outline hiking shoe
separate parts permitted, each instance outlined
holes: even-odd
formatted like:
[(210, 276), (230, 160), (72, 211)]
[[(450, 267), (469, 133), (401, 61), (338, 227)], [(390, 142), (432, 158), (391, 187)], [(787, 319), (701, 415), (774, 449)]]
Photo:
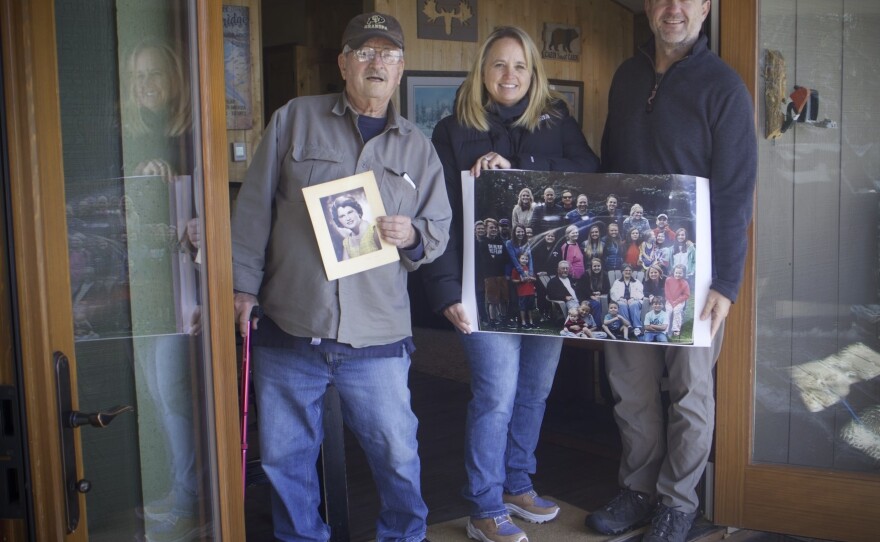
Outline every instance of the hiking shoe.
[(543, 523), (554, 519), (559, 513), (559, 506), (552, 502), (538, 496), (534, 490), (516, 496), (507, 494), (503, 494), (503, 501), (510, 514), (525, 520), (531, 523)]
[(587, 516), (585, 522), (586, 526), (597, 532), (607, 535), (617, 535), (636, 527), (646, 524), (650, 521), (654, 507), (648, 494), (628, 489), (624, 489), (604, 507), (593, 512)]
[(482, 542), (528, 542), (528, 538), (524, 532), (512, 522), (509, 515), (503, 515), (492, 518), (469, 518), (467, 526), (467, 537)]
[(688, 533), (696, 517), (696, 512), (690, 513), (681, 512), (671, 507), (661, 504), (657, 508), (651, 521), (651, 529), (642, 537), (642, 542), (686, 542)]

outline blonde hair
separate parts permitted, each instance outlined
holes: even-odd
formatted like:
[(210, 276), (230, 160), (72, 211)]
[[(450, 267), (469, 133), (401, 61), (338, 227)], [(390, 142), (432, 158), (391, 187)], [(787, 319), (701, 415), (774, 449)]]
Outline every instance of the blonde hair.
[(529, 187), (524, 187), (519, 193), (517, 199), (517, 205), (521, 205), (521, 202), (523, 194), (528, 194), (531, 199), (529, 206), (530, 209), (535, 205), (534, 201), (534, 197), (532, 192)]
[(541, 117), (545, 114), (560, 116), (559, 112), (553, 105), (555, 101), (561, 99), (561, 95), (550, 89), (546, 73), (540, 58), (540, 54), (534, 42), (528, 34), (520, 28), (512, 26), (503, 26), (497, 28), (490, 34), (481, 47), (470, 71), (461, 87), (455, 108), (457, 121), (464, 126), (485, 132), (489, 130), (486, 109), (491, 103), (491, 98), (484, 84), (483, 73), (487, 60), (487, 53), (495, 42), (504, 38), (514, 39), (522, 46), (527, 67), (531, 73), (531, 80), (527, 94), (529, 101), (526, 111), (512, 124), (533, 131), (538, 127)]
[(128, 55), (127, 63), (128, 75), (128, 86), (125, 103), (126, 115), (124, 119), (129, 132), (134, 135), (145, 134), (151, 131), (144, 119), (141, 107), (139, 107), (136, 92), (135, 64), (139, 55), (148, 50), (156, 50), (164, 65), (170, 82), (170, 94), (167, 106), (168, 112), (168, 121), (164, 131), (164, 135), (173, 137), (182, 135), (189, 130), (192, 120), (191, 98), (187, 75), (184, 68), (184, 64), (178, 51), (166, 42), (153, 38), (146, 38), (137, 44)]

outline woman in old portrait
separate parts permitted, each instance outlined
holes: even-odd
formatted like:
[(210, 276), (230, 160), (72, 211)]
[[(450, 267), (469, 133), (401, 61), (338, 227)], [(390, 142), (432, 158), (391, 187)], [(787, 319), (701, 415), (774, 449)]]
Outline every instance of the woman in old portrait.
[(334, 200), (331, 210), (332, 219), (343, 237), (342, 244), (343, 250), (342, 257), (343, 261), (379, 250), (381, 247), (377, 227), (363, 218), (364, 211), (361, 205), (353, 198), (349, 196), (340, 196)]

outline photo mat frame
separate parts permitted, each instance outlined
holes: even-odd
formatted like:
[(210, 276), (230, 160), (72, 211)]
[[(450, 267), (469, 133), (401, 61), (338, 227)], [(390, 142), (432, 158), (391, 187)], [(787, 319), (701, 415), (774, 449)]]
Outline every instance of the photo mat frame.
[(553, 79), (548, 80), (550, 88), (562, 94), (569, 107), (569, 111), (572, 117), (577, 120), (579, 125), (583, 126), (583, 103), (584, 83), (580, 81)]
[(426, 71), (408, 70), (403, 73), (400, 88), (400, 110), (402, 115), (415, 124), (430, 140), (435, 125), (444, 117), (453, 114), (456, 92), (467, 76), (467, 72), (461, 71)]
[(363, 173), (329, 182), (303, 188), (303, 193), (315, 234), (324, 267), (328, 280), (334, 280), (400, 260), (397, 248), (379, 237), (379, 246), (376, 250), (346, 259), (343, 241), (347, 234), (345, 228), (338, 225), (332, 213), (334, 201), (342, 197), (355, 201), (360, 210), (361, 218), (375, 228), (375, 218), (386, 214), (380, 193), (373, 172), (369, 171)]

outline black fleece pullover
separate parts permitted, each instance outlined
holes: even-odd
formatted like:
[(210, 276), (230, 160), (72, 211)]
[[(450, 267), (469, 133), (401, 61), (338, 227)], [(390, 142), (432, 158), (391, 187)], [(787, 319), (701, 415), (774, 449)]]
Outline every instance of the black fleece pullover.
[(653, 38), (639, 49), (636, 55), (623, 63), (614, 76), (609, 94), (608, 113), (602, 143), (602, 171), (641, 174), (678, 174), (699, 176), (710, 179), (710, 194), (713, 274), (711, 288), (735, 302), (742, 281), (747, 245), (747, 229), (752, 215), (757, 169), (757, 149), (752, 100), (741, 78), (714, 53), (708, 49), (706, 36), (701, 35), (690, 54), (674, 64), (662, 75), (655, 73), (655, 51)]

